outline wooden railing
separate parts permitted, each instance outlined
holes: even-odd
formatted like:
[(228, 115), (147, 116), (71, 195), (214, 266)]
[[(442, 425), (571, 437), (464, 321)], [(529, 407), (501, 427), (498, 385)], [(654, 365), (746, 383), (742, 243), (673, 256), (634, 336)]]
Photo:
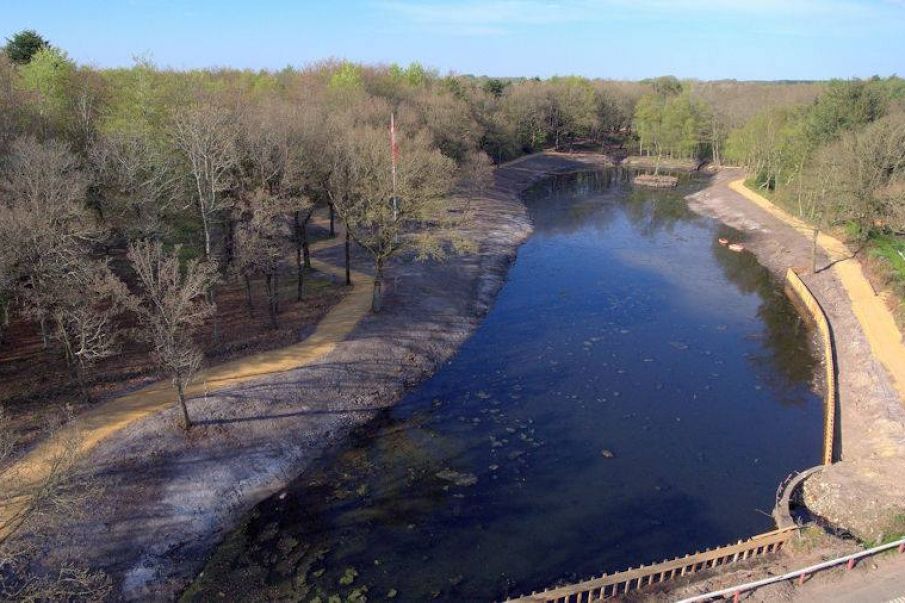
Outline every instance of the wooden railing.
[(507, 603), (581, 603), (603, 600), (637, 590), (643, 587), (664, 582), (711, 568), (723, 566), (743, 560), (779, 551), (793, 536), (798, 531), (795, 526), (765, 533), (744, 541), (666, 561), (595, 578), (572, 585), (554, 588), (513, 599), (509, 599)]

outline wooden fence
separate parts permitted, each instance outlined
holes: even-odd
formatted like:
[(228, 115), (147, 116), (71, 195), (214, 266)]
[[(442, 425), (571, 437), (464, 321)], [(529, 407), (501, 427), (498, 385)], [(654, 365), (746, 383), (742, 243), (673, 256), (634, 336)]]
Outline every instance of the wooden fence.
[(834, 458), (835, 425), (837, 390), (836, 369), (832, 333), (828, 320), (822, 308), (816, 298), (794, 270), (789, 268), (786, 275), (786, 290), (799, 304), (807, 313), (821, 335), (826, 375), (826, 387), (824, 402), (824, 430), (823, 465), (832, 465)]
[(795, 526), (765, 533), (734, 544), (666, 561), (595, 578), (572, 585), (553, 588), (510, 600), (506, 603), (583, 603), (603, 600), (656, 584), (711, 568), (719, 567), (747, 559), (779, 551), (793, 536), (798, 531)]

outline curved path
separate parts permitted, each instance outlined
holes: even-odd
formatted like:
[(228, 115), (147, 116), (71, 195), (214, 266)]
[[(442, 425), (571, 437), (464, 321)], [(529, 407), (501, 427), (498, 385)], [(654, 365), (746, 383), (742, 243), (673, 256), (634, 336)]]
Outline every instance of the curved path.
[[(868, 341), (874, 355), (888, 371), (900, 398), (905, 400), (905, 346), (885, 296), (877, 294), (863, 273), (860, 262), (854, 261), (855, 255), (838, 239), (821, 232), (818, 237), (818, 245), (826, 253), (832, 267), (847, 293), (854, 313)], [(813, 227), (787, 213), (762, 196), (745, 187), (743, 178), (730, 183), (730, 188), (807, 237), (813, 237)]]
[[(298, 368), (316, 361), (331, 352), (352, 330), (370, 309), (373, 280), (368, 274), (352, 271), (352, 290), (336, 304), (317, 325), (313, 333), (303, 341), (286, 347), (259, 353), (214, 366), (199, 372), (191, 385), (185, 389), (187, 397), (196, 397), (263, 376)], [(139, 420), (172, 407), (175, 400), (175, 392), (169, 380), (161, 380), (126, 395), (103, 402), (77, 417), (73, 425), (65, 427), (53, 437), (40, 443), (0, 475), (0, 481), (14, 479), (27, 488), (32, 484), (36, 486), (48, 477), (50, 469), (73, 437), (77, 437), (79, 453), (85, 454), (103, 440)], [(22, 507), (24, 500), (0, 508), (0, 541), (4, 537), (11, 520)], [(345, 269), (311, 258), (312, 268), (345, 280)], [(321, 241), (310, 246), (313, 252), (342, 243), (341, 238)]]

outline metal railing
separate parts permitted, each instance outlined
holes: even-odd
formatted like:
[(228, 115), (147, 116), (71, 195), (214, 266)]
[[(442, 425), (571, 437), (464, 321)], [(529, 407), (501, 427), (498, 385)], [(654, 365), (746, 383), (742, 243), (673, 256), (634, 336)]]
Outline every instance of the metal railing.
[(733, 596), (733, 601), (737, 601), (742, 593), (772, 584), (798, 578), (800, 585), (809, 576), (823, 570), (846, 564), (848, 569), (852, 569), (857, 561), (863, 558), (893, 549), (898, 549), (899, 553), (905, 553), (905, 538), (900, 540), (859, 552), (790, 572), (785, 574), (747, 583), (724, 589), (693, 596), (682, 600), (678, 603), (695, 603)]

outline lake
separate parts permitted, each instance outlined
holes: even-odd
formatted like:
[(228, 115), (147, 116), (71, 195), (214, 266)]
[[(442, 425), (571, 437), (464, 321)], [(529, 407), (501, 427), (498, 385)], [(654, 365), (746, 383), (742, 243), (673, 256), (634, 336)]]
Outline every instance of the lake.
[(683, 196), (707, 186), (706, 176), (683, 176), (678, 190), (634, 189), (629, 171), (615, 168), (549, 178), (523, 195), (536, 229), (522, 247), (492, 310), (455, 357), (399, 403), (322, 457), (280, 497), (262, 502), (222, 546), (188, 596), (200, 600), (221, 592), (230, 600), (361, 600), (494, 600), (727, 543), (770, 529), (776, 488), (788, 473), (820, 463), (822, 429), (822, 397), (813, 391), (817, 361), (809, 345), (811, 335), (774, 279), (749, 253), (734, 253), (717, 243), (719, 236), (739, 241), (740, 233), (689, 210)]

